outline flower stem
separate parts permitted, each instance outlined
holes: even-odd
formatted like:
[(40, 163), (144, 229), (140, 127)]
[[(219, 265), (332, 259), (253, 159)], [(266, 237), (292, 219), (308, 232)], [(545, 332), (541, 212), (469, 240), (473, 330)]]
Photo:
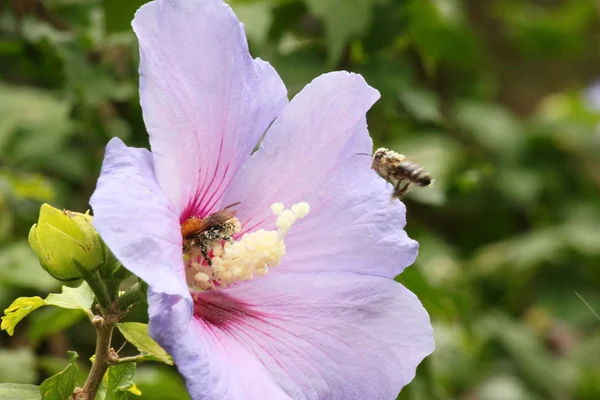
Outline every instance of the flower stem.
[(96, 328), (97, 336), (95, 358), (91, 369), (84, 386), (82, 392), (87, 395), (87, 399), (91, 400), (95, 399), (98, 390), (103, 377), (110, 365), (109, 360), (109, 355), (111, 340), (115, 322), (113, 322), (110, 317), (106, 319), (97, 315), (92, 322)]
[(94, 293), (95, 296), (98, 301), (98, 303), (102, 309), (107, 309), (111, 302), (110, 294), (106, 285), (102, 279), (98, 270), (91, 272), (76, 260), (72, 258), (72, 263), (81, 275), (81, 276), (88, 284)]
[(134, 363), (139, 363), (149, 361), (148, 357), (145, 355), (139, 354), (141, 355), (126, 357), (120, 358), (119, 360), (115, 362), (115, 364), (119, 364)]

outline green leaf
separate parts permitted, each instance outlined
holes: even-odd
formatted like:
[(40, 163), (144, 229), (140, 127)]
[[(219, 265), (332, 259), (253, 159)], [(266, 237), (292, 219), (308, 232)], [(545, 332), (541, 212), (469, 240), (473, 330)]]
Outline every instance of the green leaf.
[(0, 327), (1, 330), (6, 330), (9, 335), (13, 335), (15, 326), (26, 316), (33, 311), (45, 305), (44, 300), (37, 296), (35, 297), (21, 297), (16, 299), (8, 308), (4, 310), (5, 315), (2, 319)]
[(140, 367), (136, 372), (135, 381), (142, 391), (144, 400), (191, 400), (186, 390), (184, 382), (180, 375), (173, 369), (159, 364), (148, 364)]
[(235, 4), (231, 5), (236, 15), (244, 25), (247, 37), (251, 41), (258, 46), (262, 46), (265, 42), (272, 22), (272, 8), (271, 4), (260, 2), (255, 3)]
[(559, 394), (564, 393), (569, 378), (563, 374), (559, 364), (559, 360), (551, 355), (536, 338), (534, 333), (525, 327), (510, 320), (506, 315), (492, 313), (486, 316), (480, 324), (481, 329), (498, 341), (511, 357), (519, 368), (522, 376), (539, 389), (547, 394), (546, 398), (553, 399), (564, 398)]
[(70, 106), (69, 102), (51, 93), (43, 90), (0, 84), (0, 156), (4, 162), (15, 164), (28, 163), (39, 165), (53, 156), (62, 145), (65, 139), (72, 132), (72, 126), (69, 118)]
[(66, 330), (82, 320), (83, 314), (78, 310), (66, 309), (62, 308), (50, 307), (39, 311), (30, 317), (29, 324), (27, 331), (27, 338), (31, 341), (33, 346), (35, 346), (45, 339), (52, 335)]
[(93, 314), (90, 309), (94, 300), (94, 294), (87, 283), (83, 282), (79, 287), (75, 288), (64, 286), (61, 294), (49, 294), (45, 300), (45, 304), (59, 307), (67, 309), (78, 309), (82, 310), (91, 318)]
[(33, 173), (30, 174), (18, 173), (8, 170), (0, 170), (0, 181), (5, 181), (8, 185), (10, 191), (12, 195), (20, 199), (34, 199), (38, 201), (52, 201), (56, 196), (56, 192), (50, 181), (42, 175)]
[(125, 323), (120, 323), (116, 325), (127, 341), (128, 341), (134, 345), (140, 352), (149, 354), (155, 357), (159, 361), (173, 366), (173, 362), (165, 350), (149, 336), (148, 331), (148, 325), (146, 324), (134, 322), (129, 322)]
[(334, 66), (337, 62), (342, 54), (344, 48), (351, 38), (358, 35), (363, 34), (371, 23), (371, 16), (372, 0), (306, 0), (306, 4), (310, 12), (322, 19), (325, 27), (327, 42), (329, 49), (329, 65)]
[(0, 383), (0, 400), (41, 400), (40, 387), (35, 385), (18, 384), (8, 383)]
[(410, 88), (408, 87), (401, 90), (399, 96), (400, 100), (411, 116), (420, 121), (441, 123), (441, 118), (439, 98), (434, 92), (419, 88)]
[[(12, 242), (11, 245), (0, 250), (0, 281), (9, 286), (34, 289), (43, 292), (50, 292), (57, 289), (59, 285), (57, 281), (49, 275), (41, 272), (38, 259), (30, 247), (26, 239), (22, 241)], [(0, 219), (4, 220), (4, 213)], [(2, 182), (0, 179), (0, 186)]]
[(76, 386), (76, 376), (78, 369), (76, 362), (78, 357), (77, 353), (70, 351), (68, 354), (68, 359), (69, 363), (65, 369), (59, 373), (47, 379), (41, 384), (40, 389), (43, 400), (64, 400), (69, 399)]
[[(40, 372), (46, 376), (51, 376), (56, 374), (63, 370), (69, 363), (68, 360), (63, 357), (59, 357), (50, 355), (38, 355), (35, 361), (35, 365)], [(79, 364), (77, 374), (76, 380), (79, 384), (85, 382), (89, 374), (90, 370), (87, 363), (83, 365)]]
[(517, 118), (505, 108), (494, 104), (468, 100), (464, 100), (456, 103), (454, 113), (458, 126), (471, 136), (479, 144), (495, 154), (500, 155), (505, 158), (511, 158), (517, 156), (522, 147), (524, 138), (522, 132), (522, 126)]
[(64, 286), (61, 294), (50, 294), (44, 299), (37, 297), (22, 297), (17, 299), (4, 311), (5, 315), (0, 326), (0, 330), (6, 330), (9, 335), (13, 335), (15, 326), (25, 317), (33, 311), (45, 305), (51, 305), (67, 309), (76, 309), (83, 310), (90, 319), (94, 316), (90, 308), (93, 303), (94, 297), (92, 292), (88, 285), (84, 282), (78, 288), (72, 288)]
[(132, 381), (136, 368), (136, 363), (128, 363), (126, 364), (121, 364), (112, 366), (108, 369), (106, 377), (106, 395), (104, 400), (115, 400), (123, 398), (126, 398), (126, 391), (137, 395), (142, 394)]
[(421, 57), (426, 74), (430, 76), (435, 72), (436, 68), (442, 61), (446, 61), (448, 65), (455, 65), (469, 70), (478, 65), (481, 52), (477, 41), (478, 37), (469, 30), (470, 26), (464, 23), (466, 18), (460, 7), (444, 7), (442, 3), (449, 5), (448, 1), (425, 0), (407, 0), (402, 11), (407, 20), (406, 27), (410, 39)]
[(15, 349), (0, 349), (0, 365), (5, 367), (0, 368), (0, 382), (8, 382), (20, 384), (29, 384), (36, 383), (38, 379), (36, 368), (36, 355), (33, 349), (29, 347), (20, 347)]

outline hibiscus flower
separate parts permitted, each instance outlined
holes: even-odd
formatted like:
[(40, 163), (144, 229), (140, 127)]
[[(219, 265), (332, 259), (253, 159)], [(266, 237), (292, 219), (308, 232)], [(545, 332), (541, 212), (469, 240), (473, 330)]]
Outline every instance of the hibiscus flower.
[(109, 142), (97, 188), (90, 202), (94, 211), (94, 224), (121, 264), (148, 283), (149, 333), (172, 355), (193, 399), (392, 399), (414, 378), (417, 365), (434, 349), (430, 319), (417, 297), (392, 279), (414, 261), (419, 246), (405, 234), (405, 206), (400, 202), (390, 203), (390, 189), (370, 168), (370, 158), (356, 154), (373, 150), (366, 123), (366, 113), (380, 95), (360, 75), (343, 72), (324, 74), (305, 87), (289, 104), (284, 84), (270, 64), (250, 56), (242, 25), (228, 6), (220, 0), (158, 0), (142, 6), (132, 23), (140, 44), (140, 97), (151, 150), (132, 148), (115, 139)]

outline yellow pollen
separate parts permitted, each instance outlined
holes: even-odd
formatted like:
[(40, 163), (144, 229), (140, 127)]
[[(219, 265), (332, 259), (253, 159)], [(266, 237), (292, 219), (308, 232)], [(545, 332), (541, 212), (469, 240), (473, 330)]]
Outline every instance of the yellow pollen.
[(195, 276), (196, 286), (201, 289), (208, 288), (214, 288), (213, 282), (218, 282), (221, 288), (238, 281), (248, 281), (253, 279), (255, 275), (265, 275), (272, 268), (278, 266), (286, 252), (285, 244), (283, 239), (292, 226), (297, 220), (306, 216), (310, 209), (308, 203), (302, 202), (293, 205), (290, 209), (284, 209), (283, 203), (274, 203), (271, 207), (272, 212), (277, 216), (276, 224), (277, 230), (266, 230), (262, 229), (254, 232), (246, 233), (236, 241), (219, 243), (215, 244), (212, 248), (212, 270), (210, 274), (205, 268), (199, 271)]

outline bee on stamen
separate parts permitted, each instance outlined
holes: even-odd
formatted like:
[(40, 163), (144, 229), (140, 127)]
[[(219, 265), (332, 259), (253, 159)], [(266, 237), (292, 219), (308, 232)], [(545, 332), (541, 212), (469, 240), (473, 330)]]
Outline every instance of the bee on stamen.
[[(433, 181), (431, 174), (418, 164), (406, 159), (405, 156), (394, 151), (384, 148), (378, 148), (372, 156), (372, 169), (381, 177), (393, 185), (392, 198), (399, 199), (408, 192), (412, 186), (425, 187), (429, 186)], [(363, 155), (372, 155), (364, 153), (357, 153)]]
[(240, 224), (235, 216), (236, 212), (233, 208), (241, 203), (237, 202), (228, 206), (221, 210), (211, 214), (204, 218), (191, 217), (182, 223), (181, 227), (181, 231), (183, 239), (183, 254), (192, 254), (198, 250), (208, 265), (213, 265), (209, 256), (209, 251), (216, 242), (223, 240), (233, 242), (232, 236), (240, 230)]

